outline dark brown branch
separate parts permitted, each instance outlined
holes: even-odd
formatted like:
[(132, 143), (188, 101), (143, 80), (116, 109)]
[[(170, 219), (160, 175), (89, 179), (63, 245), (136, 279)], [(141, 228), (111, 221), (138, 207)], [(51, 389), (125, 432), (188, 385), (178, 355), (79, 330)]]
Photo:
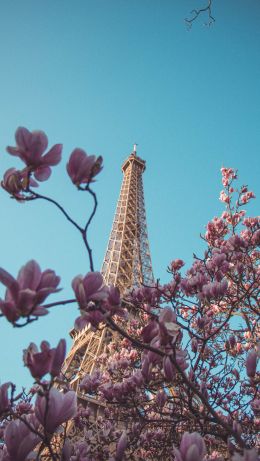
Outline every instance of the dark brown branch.
[(191, 15), (193, 15), (189, 18), (185, 18), (186, 26), (187, 24), (188, 28), (191, 28), (194, 21), (196, 21), (199, 16), (204, 13), (207, 13), (208, 19), (205, 23), (205, 25), (209, 26), (213, 24), (215, 22), (215, 18), (212, 15), (212, 1), (214, 0), (208, 0), (208, 2), (206, 6), (199, 9), (195, 9), (191, 11)]

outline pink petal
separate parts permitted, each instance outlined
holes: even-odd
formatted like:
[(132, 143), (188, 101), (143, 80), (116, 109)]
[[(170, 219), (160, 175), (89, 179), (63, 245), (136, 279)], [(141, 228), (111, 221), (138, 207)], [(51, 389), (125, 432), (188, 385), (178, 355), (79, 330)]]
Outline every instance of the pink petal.
[(61, 160), (62, 144), (57, 144), (53, 146), (46, 155), (44, 155), (42, 159), (42, 163), (46, 165), (53, 166), (57, 165), (60, 161)]
[(12, 323), (19, 319), (20, 316), (16, 308), (14, 303), (10, 302), (6, 302), (0, 301), (0, 309), (4, 316), (6, 317), (8, 321)]
[(80, 149), (81, 148), (75, 148), (70, 156), (69, 161), (67, 165), (67, 171), (73, 183), (79, 183), (81, 182), (82, 172), (82, 166), (87, 157), (87, 155), (84, 150)]
[(18, 276), (18, 279), (17, 279), (21, 289), (24, 289), (29, 288), (35, 291), (39, 284), (41, 276), (41, 272), (40, 267), (36, 261), (32, 260), (20, 269)]
[(27, 150), (30, 144), (32, 137), (32, 135), (30, 131), (24, 127), (18, 127), (15, 134), (15, 137), (17, 145), (18, 146), (25, 150)]
[(61, 408), (60, 419), (60, 424), (67, 421), (68, 420), (75, 416), (76, 416), (77, 410), (77, 396), (75, 392), (74, 391), (70, 391), (65, 394), (62, 394), (63, 400)]
[(39, 289), (52, 287), (56, 288), (60, 281), (60, 277), (56, 276), (55, 272), (53, 270), (49, 269), (48, 269), (44, 271), (43, 271), (40, 282), (38, 288)]
[(84, 277), (83, 282), (83, 283), (85, 290), (87, 296), (97, 292), (100, 287), (102, 286), (103, 282), (103, 278), (100, 272), (90, 272)]
[(80, 317), (76, 318), (74, 325), (76, 330), (79, 331), (83, 329), (84, 327), (90, 323), (89, 320), (90, 319), (86, 316), (78, 316)]
[(39, 187), (39, 185), (31, 176), (29, 182), (30, 187)]
[(54, 350), (54, 354), (51, 368), (51, 372), (52, 376), (58, 376), (61, 370), (62, 365), (64, 361), (66, 353), (66, 341), (63, 339), (61, 339), (58, 344), (57, 348)]
[(34, 304), (35, 300), (35, 291), (34, 291), (30, 289), (25, 289), (19, 292), (19, 301), (17, 305), (17, 309), (24, 315), (28, 315), (30, 312)]
[(30, 144), (31, 158), (32, 162), (34, 160), (40, 159), (39, 158), (47, 148), (48, 146), (48, 139), (45, 133), (44, 132), (39, 130), (40, 131), (33, 131), (31, 134), (31, 140)]
[(17, 284), (18, 286), (17, 282), (11, 274), (6, 271), (2, 268), (0, 268), (0, 282), (8, 288), (10, 289), (12, 287)]
[(48, 288), (41, 288), (37, 293), (35, 297), (35, 302), (36, 304), (40, 304), (45, 301), (45, 300), (50, 294), (55, 293), (61, 291), (61, 289), (58, 289), (50, 287)]
[(40, 181), (44, 181), (48, 179), (50, 177), (51, 173), (51, 168), (48, 166), (40, 166), (34, 171), (34, 175), (37, 180)]
[(20, 152), (18, 148), (17, 147), (7, 146), (6, 149), (7, 152), (11, 155), (20, 157)]
[(46, 309), (42, 306), (38, 306), (34, 309), (33, 310), (32, 315), (37, 316), (37, 317), (47, 315), (49, 313), (48, 309)]

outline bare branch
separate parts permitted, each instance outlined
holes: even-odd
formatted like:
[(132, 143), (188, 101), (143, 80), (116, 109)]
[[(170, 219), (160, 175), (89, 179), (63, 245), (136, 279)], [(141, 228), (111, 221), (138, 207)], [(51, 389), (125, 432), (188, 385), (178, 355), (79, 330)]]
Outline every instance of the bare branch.
[(193, 22), (197, 20), (197, 19), (201, 14), (206, 13), (208, 18), (204, 25), (209, 26), (210, 26), (215, 22), (215, 18), (212, 15), (212, 1), (214, 0), (208, 0), (208, 2), (206, 6), (199, 9), (195, 9), (191, 11), (191, 17), (189, 18), (185, 18), (186, 25), (190, 28), (192, 27)]

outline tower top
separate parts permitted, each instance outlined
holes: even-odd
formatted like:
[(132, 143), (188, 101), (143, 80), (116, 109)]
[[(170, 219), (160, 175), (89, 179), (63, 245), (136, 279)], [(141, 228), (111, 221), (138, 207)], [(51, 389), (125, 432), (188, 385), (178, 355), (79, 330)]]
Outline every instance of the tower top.
[(122, 166), (122, 172), (123, 170), (124, 174), (130, 165), (134, 164), (140, 168), (141, 168), (143, 174), (143, 171), (144, 173), (146, 167), (146, 163), (144, 160), (137, 156), (137, 143), (135, 143), (133, 147), (133, 150), (126, 160), (124, 162)]

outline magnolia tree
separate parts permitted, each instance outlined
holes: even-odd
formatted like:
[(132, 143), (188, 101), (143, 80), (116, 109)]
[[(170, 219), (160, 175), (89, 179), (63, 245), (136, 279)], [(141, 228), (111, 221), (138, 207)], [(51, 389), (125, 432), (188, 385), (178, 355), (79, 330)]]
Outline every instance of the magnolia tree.
[(204, 238), (206, 250), (202, 257), (195, 256), (192, 266), (184, 272), (184, 261), (177, 259), (172, 261), (168, 269), (171, 281), (164, 285), (157, 283), (152, 287), (144, 286), (131, 290), (122, 297), (116, 287), (105, 285), (101, 274), (94, 271), (91, 247), (88, 240), (88, 229), (96, 210), (97, 200), (91, 184), (102, 168), (102, 158), (87, 155), (82, 149), (75, 149), (69, 159), (66, 170), (72, 183), (80, 190), (90, 194), (94, 209), (85, 226), (81, 227), (58, 202), (37, 192), (38, 182), (48, 180), (53, 166), (60, 162), (62, 146), (57, 144), (44, 154), (48, 143), (46, 135), (40, 131), (31, 132), (24, 128), (16, 130), (16, 146), (7, 148), (8, 153), (19, 158), (26, 165), (21, 171), (11, 167), (4, 175), (2, 186), (16, 201), (46, 200), (55, 206), (75, 228), (83, 238), (89, 257), (90, 272), (83, 276), (76, 276), (72, 281), (73, 298), (50, 303), (45, 302), (51, 294), (58, 292), (60, 279), (52, 269), (42, 270), (36, 261), (27, 262), (16, 277), (0, 269), (0, 281), (6, 288), (5, 299), (0, 300), (1, 315), (15, 327), (26, 327), (41, 316), (49, 313), (49, 308), (59, 304), (78, 303), (79, 315), (75, 322), (75, 329), (88, 328), (110, 332), (106, 348), (97, 361), (95, 371), (90, 375), (82, 376), (78, 390), (87, 402), (94, 397), (100, 408), (99, 416), (94, 416), (91, 404), (83, 406), (77, 403), (77, 396), (62, 368), (66, 352), (65, 340), (61, 339), (55, 348), (43, 339), (39, 346), (32, 342), (24, 352), (24, 362), (35, 382), (31, 391), (17, 394), (15, 384), (10, 382), (3, 383), (0, 388), (1, 447), (0, 461), (23, 461), (36, 458), (69, 461), (171, 460), (180, 461), (259, 461), (257, 452), (260, 415), (259, 373), (256, 366), (260, 355), (259, 341), (259, 257), (260, 227), (258, 218), (245, 216), (245, 206), (255, 195), (245, 187), (236, 188), (237, 172), (230, 168), (221, 168), (223, 189), (219, 197), (225, 207), (224, 213), (208, 223)]

